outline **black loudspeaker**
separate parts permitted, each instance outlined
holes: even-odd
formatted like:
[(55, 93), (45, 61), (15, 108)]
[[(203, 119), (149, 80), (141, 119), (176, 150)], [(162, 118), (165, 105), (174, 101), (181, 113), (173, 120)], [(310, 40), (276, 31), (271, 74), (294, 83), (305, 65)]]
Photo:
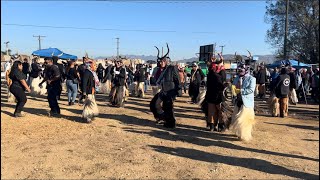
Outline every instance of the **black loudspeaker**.
[(200, 46), (199, 59), (199, 61), (206, 61), (206, 62), (210, 60), (212, 56), (213, 50), (213, 44), (209, 44), (211, 45)]

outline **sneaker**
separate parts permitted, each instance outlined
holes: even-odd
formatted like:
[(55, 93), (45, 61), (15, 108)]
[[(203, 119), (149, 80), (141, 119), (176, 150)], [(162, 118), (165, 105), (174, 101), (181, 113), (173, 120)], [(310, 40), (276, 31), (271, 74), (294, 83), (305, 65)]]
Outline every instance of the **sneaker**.
[(68, 105), (71, 106), (71, 102), (68, 102)]

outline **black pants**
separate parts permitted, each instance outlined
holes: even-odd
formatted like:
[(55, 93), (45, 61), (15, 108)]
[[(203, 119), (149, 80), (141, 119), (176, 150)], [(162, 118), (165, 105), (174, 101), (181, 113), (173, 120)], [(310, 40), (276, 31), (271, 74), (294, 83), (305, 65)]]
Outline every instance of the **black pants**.
[(316, 100), (315, 101), (315, 102), (319, 102), (319, 87), (312, 87), (311, 94), (312, 99)]
[(15, 97), (18, 102), (17, 102), (14, 114), (19, 113), (23, 110), (23, 108), (27, 101), (27, 98), (24, 90), (23, 89), (23, 88), (15, 86), (16, 85), (11, 85), (10, 87), (10, 91)]
[(58, 87), (48, 87), (48, 94), (47, 98), (49, 103), (49, 106), (51, 110), (50, 112), (52, 113), (56, 113), (60, 114), (60, 109), (58, 103), (58, 98), (60, 94), (60, 88)]
[[(170, 128), (174, 128), (176, 124), (176, 120), (174, 115), (173, 104), (174, 100), (173, 102), (174, 97), (167, 95), (166, 96), (162, 94), (161, 93), (157, 93), (151, 101), (150, 104), (150, 109), (156, 119), (160, 118), (164, 120), (165, 121), (164, 126)], [(160, 117), (160, 115), (157, 111), (155, 105), (158, 98), (160, 98), (162, 101), (162, 110), (164, 111), (164, 115)]]
[(198, 95), (199, 95), (200, 85), (199, 83), (190, 83), (189, 90), (189, 95), (191, 98), (192, 102), (196, 103)]
[(162, 110), (163, 108), (164, 114), (165, 123), (164, 125), (165, 127), (174, 128), (176, 124), (176, 120), (174, 114), (173, 105), (173, 101), (174, 97), (169, 96), (165, 96), (161, 98), (163, 101), (163, 105)]

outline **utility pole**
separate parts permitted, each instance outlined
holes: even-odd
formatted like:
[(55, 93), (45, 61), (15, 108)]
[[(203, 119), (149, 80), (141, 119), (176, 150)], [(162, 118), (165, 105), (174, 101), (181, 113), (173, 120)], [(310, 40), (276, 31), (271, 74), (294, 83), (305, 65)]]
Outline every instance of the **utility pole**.
[(287, 42), (288, 26), (288, 16), (289, 4), (289, 0), (286, 0), (286, 10), (285, 25), (285, 29), (284, 44), (284, 57), (286, 61), (287, 59)]
[(9, 55), (9, 52), (8, 43), (11, 43), (8, 41), (3, 43), (6, 44), (6, 55)]
[(117, 39), (117, 58), (119, 58), (119, 38), (115, 38)]
[(223, 53), (223, 48), (226, 46), (224, 45), (222, 46), (218, 46), (221, 47), (221, 56)]
[(41, 37), (47, 37), (45, 36), (40, 36), (42, 35), (34, 36), (33, 34), (33, 37), (38, 37), (39, 45), (39, 50), (41, 50)]

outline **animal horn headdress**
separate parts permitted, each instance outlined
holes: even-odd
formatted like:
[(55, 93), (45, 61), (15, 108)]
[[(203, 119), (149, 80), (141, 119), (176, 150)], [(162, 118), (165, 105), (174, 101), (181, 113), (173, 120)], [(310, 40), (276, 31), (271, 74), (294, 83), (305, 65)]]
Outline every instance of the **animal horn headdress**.
[(157, 60), (158, 62), (166, 58), (169, 58), (168, 55), (170, 51), (168, 44), (169, 43), (166, 43), (168, 51), (167, 52), (164, 56), (160, 57), (159, 56), (160, 51), (159, 50), (157, 46), (154, 47), (156, 48), (158, 52), (157, 56)]

